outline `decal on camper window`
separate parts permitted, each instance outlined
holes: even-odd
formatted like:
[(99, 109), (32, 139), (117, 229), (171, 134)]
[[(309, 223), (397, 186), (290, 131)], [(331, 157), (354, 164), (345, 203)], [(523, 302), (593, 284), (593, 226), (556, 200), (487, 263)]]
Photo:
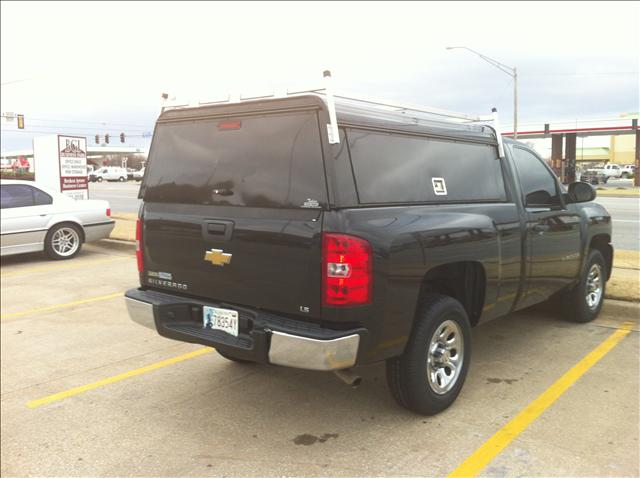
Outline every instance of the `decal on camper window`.
[(443, 195), (447, 195), (447, 191), (446, 184), (444, 178), (438, 178), (434, 177), (433, 176), (432, 181), (433, 188), (435, 195), (441, 196)]

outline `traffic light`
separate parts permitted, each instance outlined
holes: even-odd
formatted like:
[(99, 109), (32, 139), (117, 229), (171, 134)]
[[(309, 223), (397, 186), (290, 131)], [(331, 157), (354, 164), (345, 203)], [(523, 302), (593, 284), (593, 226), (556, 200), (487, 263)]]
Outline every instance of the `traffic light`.
[(18, 129), (24, 129), (24, 115), (17, 115), (17, 125)]
[(121, 143), (125, 143), (125, 135), (122, 131), (120, 134), (120, 141)]
[(109, 134), (107, 134), (109, 133), (105, 134), (105, 143), (108, 144), (109, 144)]
[(95, 135), (95, 143), (98, 144), (100, 143), (100, 137), (99, 135)]

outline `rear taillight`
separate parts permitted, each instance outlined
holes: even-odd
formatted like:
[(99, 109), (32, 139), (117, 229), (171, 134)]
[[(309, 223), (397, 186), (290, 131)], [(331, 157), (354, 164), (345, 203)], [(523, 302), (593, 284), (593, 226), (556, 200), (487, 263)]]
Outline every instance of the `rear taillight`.
[(112, 209), (108, 208), (106, 210), (106, 216), (109, 217), (111, 216), (111, 210)]
[(323, 288), (323, 304), (333, 306), (342, 306), (363, 305), (371, 302), (373, 280), (372, 275), (372, 264), (371, 245), (365, 240), (357, 237), (341, 234), (323, 233), (323, 259), (322, 266)]
[(136, 255), (138, 271), (143, 272), (144, 270), (143, 255), (143, 247), (142, 232), (143, 222), (141, 218), (138, 218), (136, 222)]

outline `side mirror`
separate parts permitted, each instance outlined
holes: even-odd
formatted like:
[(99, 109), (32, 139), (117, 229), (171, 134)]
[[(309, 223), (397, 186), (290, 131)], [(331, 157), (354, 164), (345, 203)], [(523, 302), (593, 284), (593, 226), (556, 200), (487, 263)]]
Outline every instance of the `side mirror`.
[(596, 197), (596, 192), (594, 188), (589, 184), (584, 182), (573, 182), (568, 187), (568, 197), (570, 203), (575, 203), (588, 202), (593, 201)]

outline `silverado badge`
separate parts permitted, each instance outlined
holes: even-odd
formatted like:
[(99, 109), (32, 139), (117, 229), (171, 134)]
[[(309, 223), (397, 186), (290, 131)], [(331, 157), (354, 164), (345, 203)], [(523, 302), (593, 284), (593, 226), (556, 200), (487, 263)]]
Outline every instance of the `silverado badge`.
[(215, 249), (210, 250), (212, 251), (206, 251), (204, 256), (204, 260), (210, 262), (214, 265), (223, 266), (231, 262), (232, 254), (224, 253), (223, 250)]

